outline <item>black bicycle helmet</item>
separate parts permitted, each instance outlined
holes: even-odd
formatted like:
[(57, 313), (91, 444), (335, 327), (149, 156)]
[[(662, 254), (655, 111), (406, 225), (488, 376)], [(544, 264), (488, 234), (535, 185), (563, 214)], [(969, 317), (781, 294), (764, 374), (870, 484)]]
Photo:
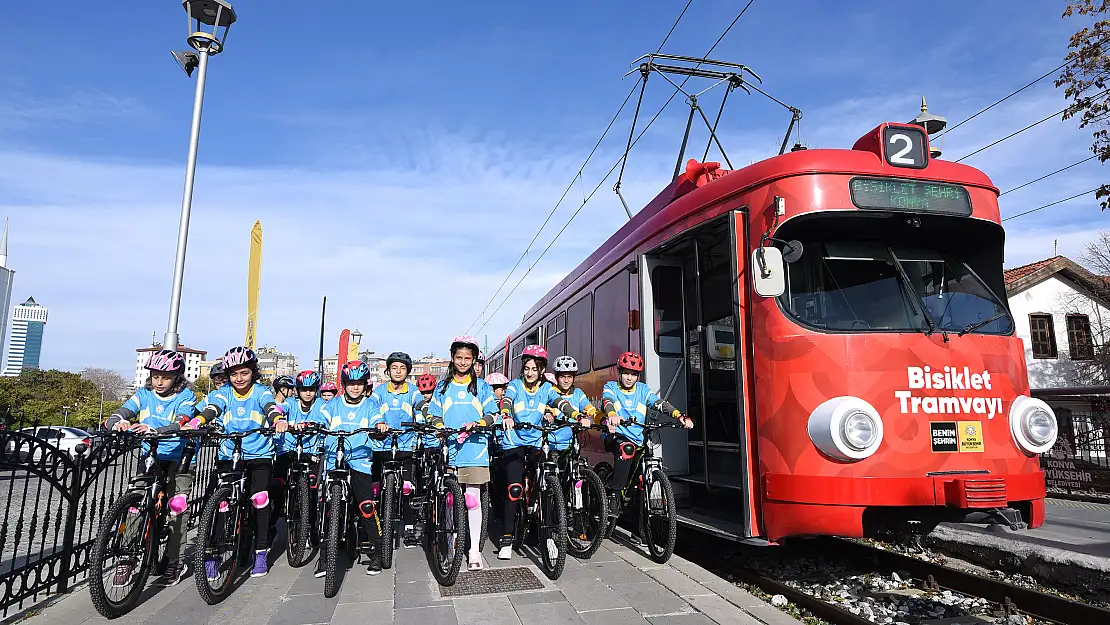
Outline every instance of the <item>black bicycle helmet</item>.
[(386, 366), (387, 370), (393, 362), (399, 362), (405, 365), (407, 371), (411, 371), (412, 367), (412, 359), (407, 353), (401, 352), (393, 352), (386, 358)]

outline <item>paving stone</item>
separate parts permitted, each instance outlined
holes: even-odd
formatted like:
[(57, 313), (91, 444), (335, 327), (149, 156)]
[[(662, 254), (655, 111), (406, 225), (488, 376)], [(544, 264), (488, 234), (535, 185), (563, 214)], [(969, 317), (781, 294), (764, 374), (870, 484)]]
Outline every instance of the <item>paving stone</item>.
[[(361, 571), (356, 570), (348, 574), (342, 581), (338, 596), (339, 604), (358, 603), (370, 602), (387, 600), (392, 601), (394, 596), (394, 586), (395, 582), (393, 571), (387, 570), (376, 576), (370, 576)], [(320, 584), (318, 592), (322, 592), (322, 579), (315, 579)]]
[(433, 582), (398, 582), (395, 587), (394, 602), (394, 609), (420, 608), (422, 607), (452, 605), (450, 600), (442, 599), (437, 591), (433, 592)]
[(555, 603), (566, 602), (567, 598), (559, 590), (554, 591), (529, 592), (521, 593), (516, 593), (508, 595), (510, 601), (514, 608), (525, 605), (532, 605), (546, 603)]
[(300, 595), (288, 597), (277, 605), (275, 613), (268, 621), (268, 625), (305, 625), (329, 622), (332, 618), (333, 614), (338, 603), (338, 598), (325, 598), (322, 593), (311, 595)]
[(669, 615), (654, 617), (648, 617), (647, 620), (654, 625), (716, 625), (716, 622), (703, 614), (694, 613), (692, 614)]
[(614, 585), (612, 589), (643, 615), (652, 615), (691, 612), (695, 611), (691, 606), (676, 595), (654, 581)]
[(603, 610), (631, 607), (627, 601), (606, 585), (596, 580), (580, 580), (566, 581), (562, 578), (555, 583), (561, 589), (563, 594), (576, 610), (580, 611)]
[(649, 621), (644, 618), (635, 610), (631, 608), (620, 608), (616, 609), (611, 609), (581, 612), (580, 616), (588, 625), (648, 625)]
[[(445, 605), (395, 609), (394, 614), (394, 622), (405, 625), (458, 625), (454, 606), (449, 602)], [(364, 619), (363, 624), (368, 622)]]
[(394, 612), (391, 600), (357, 603), (341, 603), (337, 605), (330, 621), (330, 625), (365, 625), (370, 622), (376, 625), (392, 625), (394, 621)]
[(513, 606), (523, 625), (576, 625), (585, 623), (568, 601), (558, 603), (545, 603)]
[(651, 569), (644, 571), (650, 577), (668, 588), (671, 592), (682, 597), (701, 595), (711, 595), (712, 592), (675, 568), (666, 567), (659, 569)]
[(691, 596), (686, 598), (697, 610), (721, 625), (761, 625), (762, 622), (743, 610), (717, 595), (708, 595), (706, 596)]
[(459, 625), (520, 625), (521, 621), (507, 596), (486, 596), (488, 597), (475, 598), (467, 597), (454, 599), (455, 612)]
[(606, 583), (610, 585), (651, 582), (652, 580), (648, 575), (625, 562), (603, 562), (601, 563), (592, 563), (582, 568), (586, 571), (592, 571)]

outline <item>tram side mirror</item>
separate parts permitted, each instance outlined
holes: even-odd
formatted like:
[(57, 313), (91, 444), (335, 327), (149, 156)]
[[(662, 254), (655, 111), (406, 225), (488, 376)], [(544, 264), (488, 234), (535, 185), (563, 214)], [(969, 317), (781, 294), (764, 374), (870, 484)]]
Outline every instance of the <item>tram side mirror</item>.
[(755, 248), (752, 254), (752, 273), (753, 287), (757, 295), (764, 297), (777, 297), (785, 291), (785, 271), (782, 252), (776, 247), (771, 246)]
[(803, 247), (801, 242), (797, 240), (789, 240), (786, 244), (783, 250), (783, 259), (787, 264), (792, 264), (801, 259), (803, 252)]

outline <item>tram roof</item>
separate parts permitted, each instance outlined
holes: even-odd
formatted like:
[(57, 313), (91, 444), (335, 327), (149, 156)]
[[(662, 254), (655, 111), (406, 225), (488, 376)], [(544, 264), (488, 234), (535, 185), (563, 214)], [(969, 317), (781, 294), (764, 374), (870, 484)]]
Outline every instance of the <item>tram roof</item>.
[[(998, 189), (985, 173), (969, 165), (931, 158), (926, 168), (908, 169), (888, 165), (879, 154), (861, 149), (806, 149), (774, 156), (735, 170), (721, 170), (725, 175), (696, 188), (676, 191), (682, 176), (673, 181), (575, 268), (547, 292), (522, 318), (522, 324), (526, 323), (584, 275), (603, 273), (612, 264), (605, 259), (615, 261), (634, 249), (643, 241), (682, 218), (714, 205), (721, 200), (780, 179), (800, 175), (823, 174), (867, 175), (947, 182), (982, 188), (998, 193)], [(523, 329), (519, 326), (510, 336), (514, 337)]]

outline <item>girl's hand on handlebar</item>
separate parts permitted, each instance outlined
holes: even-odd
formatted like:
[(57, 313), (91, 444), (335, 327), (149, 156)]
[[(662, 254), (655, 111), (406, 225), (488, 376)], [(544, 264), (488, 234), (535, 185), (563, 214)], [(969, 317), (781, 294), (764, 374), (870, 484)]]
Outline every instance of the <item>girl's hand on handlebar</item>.
[(478, 424), (475, 423), (475, 422), (467, 422), (461, 427), (465, 431), (469, 431)]
[(131, 423), (125, 420), (119, 420), (114, 426), (114, 430), (118, 432), (123, 432), (128, 431), (131, 427)]
[(548, 423), (554, 423), (555, 419), (555, 415), (548, 411), (544, 411), (543, 416), (544, 421)]
[(138, 423), (130, 426), (129, 431), (133, 432), (137, 434), (144, 434), (152, 431), (150, 427), (142, 423)]
[(681, 415), (680, 421), (685, 429), (691, 429), (694, 427), (694, 423), (693, 419), (686, 415)]
[(513, 418), (509, 417), (503, 417), (502, 421), (502, 425), (505, 430), (512, 430), (515, 426), (515, 422)]
[(579, 423), (582, 427), (587, 428), (592, 426), (592, 422), (590, 418), (584, 416), (579, 419)]
[(284, 433), (289, 430), (289, 425), (287, 421), (283, 419), (284, 420), (278, 420), (274, 425), (274, 431), (279, 434)]
[(390, 428), (388, 424), (384, 422), (376, 424), (376, 429), (379, 433), (383, 433), (383, 434), (388, 432)]

